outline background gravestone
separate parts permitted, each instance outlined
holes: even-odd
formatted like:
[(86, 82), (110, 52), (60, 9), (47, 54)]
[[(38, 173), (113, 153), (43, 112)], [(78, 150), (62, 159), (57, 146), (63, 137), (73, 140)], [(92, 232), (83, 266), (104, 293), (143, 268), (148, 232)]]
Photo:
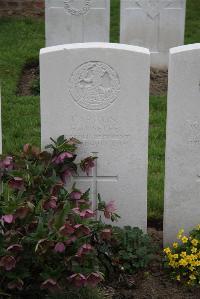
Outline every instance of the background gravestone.
[(110, 0), (45, 0), (45, 19), (46, 41), (46, 46), (52, 46), (56, 45), (69, 43), (88, 42), (109, 42), (110, 26)]
[(121, 23), (120, 42), (123, 43), (142, 46), (150, 49), (151, 55), (151, 65), (160, 68), (164, 68), (168, 66), (168, 53), (170, 48), (182, 45), (184, 44), (185, 15), (186, 5), (186, 0), (121, 0)]
[(200, 222), (200, 44), (194, 44), (175, 48), (170, 50), (169, 77), (169, 82), (167, 122), (166, 157), (165, 199), (164, 210), (164, 240), (165, 244), (174, 241), (180, 228), (183, 228), (187, 232)]
[(120, 225), (139, 226), (146, 231), (147, 213), (147, 172), (148, 150), (148, 123), (150, 54), (147, 49), (125, 45), (101, 43), (80, 44), (66, 45), (42, 49), (40, 54), (41, 98), (41, 122), (42, 146), (48, 144), (50, 136), (54, 138), (62, 134), (68, 137), (75, 137), (83, 142), (79, 152), (80, 156), (94, 155), (98, 157), (96, 165), (90, 177), (82, 176), (76, 179), (78, 186), (85, 190), (90, 187), (92, 192), (93, 208), (96, 204), (96, 198), (98, 191), (106, 201), (116, 200), (117, 209), (121, 216)]

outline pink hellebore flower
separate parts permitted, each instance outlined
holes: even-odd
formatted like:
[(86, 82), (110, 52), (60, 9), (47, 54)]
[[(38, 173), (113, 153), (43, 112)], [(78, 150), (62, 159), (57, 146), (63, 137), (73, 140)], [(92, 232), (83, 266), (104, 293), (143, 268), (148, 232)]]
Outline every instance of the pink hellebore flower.
[(103, 240), (110, 240), (111, 238), (112, 233), (111, 229), (105, 229), (101, 231), (100, 235)]
[(72, 209), (74, 213), (80, 216), (80, 217), (85, 219), (90, 218), (95, 216), (95, 214), (92, 210), (88, 209), (82, 211), (81, 212), (79, 208), (74, 208)]
[(58, 155), (59, 156), (54, 157), (52, 161), (56, 164), (61, 164), (65, 161), (64, 160), (69, 158), (73, 158), (74, 155), (72, 153), (68, 152), (64, 152)]
[(96, 285), (100, 283), (103, 279), (102, 275), (101, 275), (98, 273), (92, 272), (94, 273), (89, 274), (87, 277), (87, 284), (91, 286), (92, 287), (96, 287)]
[(41, 284), (41, 289), (46, 289), (50, 291), (52, 293), (53, 293), (59, 290), (60, 288), (56, 281), (53, 279), (50, 278), (46, 280)]
[(90, 234), (91, 232), (90, 228), (89, 228), (86, 226), (82, 224), (78, 224), (74, 226), (76, 236), (80, 237), (81, 236), (85, 236)]
[(65, 244), (68, 246), (74, 243), (77, 239), (75, 236), (73, 236), (71, 237), (65, 241)]
[(108, 202), (105, 207), (104, 212), (105, 218), (110, 219), (110, 218), (112, 214), (113, 213), (117, 210), (116, 209), (113, 199), (112, 201)]
[(50, 200), (46, 200), (43, 205), (43, 208), (46, 210), (52, 209), (56, 209), (57, 207), (57, 197), (53, 196), (51, 196)]
[(73, 200), (80, 200), (82, 195), (83, 194), (79, 191), (72, 191), (70, 194), (70, 198)]
[(7, 156), (4, 160), (0, 161), (0, 168), (2, 168), (6, 170), (12, 170), (13, 168), (13, 157), (9, 156)]
[(18, 244), (14, 244), (10, 246), (7, 248), (7, 252), (8, 251), (12, 252), (17, 253), (23, 250), (23, 249), (22, 245)]
[(61, 242), (59, 242), (55, 245), (54, 250), (55, 252), (60, 253), (64, 252), (65, 250), (65, 245)]
[(86, 172), (87, 176), (89, 176), (91, 169), (95, 166), (95, 162), (93, 161), (97, 158), (91, 157), (89, 157), (85, 159), (81, 162), (81, 166), (80, 164), (82, 170), (85, 172)]
[(42, 239), (38, 241), (35, 248), (35, 252), (39, 253), (40, 254), (45, 254), (50, 247), (51, 249), (54, 245), (53, 241), (51, 241), (46, 239)]
[(18, 177), (15, 177), (11, 179), (8, 183), (9, 187), (13, 189), (19, 190), (23, 190), (24, 188), (24, 183), (22, 178)]
[(66, 184), (68, 180), (74, 173), (74, 171), (69, 169), (66, 170), (60, 174), (61, 179), (64, 184)]
[(76, 255), (76, 256), (81, 257), (86, 254), (91, 252), (91, 250), (92, 252), (94, 248), (89, 244), (85, 244), (81, 246), (78, 251)]
[(96, 215), (92, 210), (88, 209), (85, 210), (80, 213), (80, 216), (83, 218), (90, 218), (95, 216)]
[(79, 273), (71, 275), (68, 279), (69, 279), (69, 280), (74, 286), (79, 287), (83, 287), (86, 283), (86, 278), (83, 274)]
[(9, 215), (5, 215), (0, 218), (4, 221), (4, 222), (9, 224), (13, 222), (14, 220), (14, 216), (11, 214), (7, 214)]
[(14, 269), (16, 265), (16, 261), (14, 257), (12, 256), (3, 256), (0, 260), (0, 267), (6, 268), (4, 269), (7, 271), (9, 271), (13, 269), (13, 267)]
[(74, 229), (71, 225), (67, 224), (65, 224), (59, 229), (59, 233), (63, 236), (68, 236), (74, 233)]
[(13, 289), (17, 289), (21, 291), (23, 288), (24, 282), (20, 279), (18, 279), (14, 281), (8, 283), (8, 289), (13, 290)]

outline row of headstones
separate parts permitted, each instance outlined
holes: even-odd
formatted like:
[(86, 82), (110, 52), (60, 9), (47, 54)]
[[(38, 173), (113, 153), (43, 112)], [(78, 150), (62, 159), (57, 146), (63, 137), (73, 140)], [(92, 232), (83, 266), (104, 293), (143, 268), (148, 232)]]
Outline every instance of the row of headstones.
[[(173, 47), (179, 46), (184, 44), (185, 15), (186, 7), (186, 0), (121, 0), (120, 35), (120, 43), (134, 45), (149, 48), (151, 53), (151, 65), (155, 67), (167, 67), (168, 63), (168, 59), (169, 49)], [(110, 0), (46, 0), (46, 7), (45, 11), (46, 19), (45, 25), (46, 31), (46, 46), (51, 46), (63, 44), (85, 42), (109, 42), (110, 38)]]
[[(103, 43), (81, 43), (45, 48), (41, 50), (40, 58), (41, 86), (41, 127), (42, 145), (49, 143), (49, 138), (63, 134), (67, 137), (75, 137), (84, 142), (79, 151), (80, 157), (90, 154), (98, 157), (96, 166), (88, 178), (82, 174), (76, 179), (78, 186), (84, 189), (91, 188), (94, 209), (95, 208), (97, 193), (100, 192), (103, 198), (115, 200), (121, 218), (119, 222), (121, 226), (125, 225), (138, 226), (146, 232), (147, 224), (147, 188), (148, 142), (149, 112), (149, 88), (150, 54), (148, 49), (127, 45)], [(164, 215), (164, 242), (166, 243), (174, 241), (178, 230), (183, 227), (187, 232), (200, 222), (200, 44), (195, 44), (170, 49), (168, 104), (167, 122), (166, 165)]]

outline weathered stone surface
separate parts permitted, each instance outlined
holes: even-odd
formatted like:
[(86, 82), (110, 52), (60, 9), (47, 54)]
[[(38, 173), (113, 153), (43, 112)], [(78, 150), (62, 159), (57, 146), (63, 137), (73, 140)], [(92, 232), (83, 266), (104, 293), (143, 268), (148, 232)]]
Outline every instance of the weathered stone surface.
[(92, 192), (93, 206), (95, 208), (98, 191), (106, 201), (116, 200), (117, 209), (121, 216), (120, 225), (126, 225), (139, 226), (146, 231), (147, 215), (147, 170), (148, 148), (148, 116), (150, 55), (148, 50), (143, 48), (117, 44), (97, 43), (86, 43), (60, 46), (42, 49), (40, 54), (41, 82), (41, 114), (42, 146), (46, 145), (51, 137), (55, 138), (62, 134), (68, 137), (76, 137), (83, 142), (79, 151), (80, 157), (91, 155), (98, 156), (96, 167), (90, 177), (82, 176), (76, 179), (77, 185), (84, 190), (90, 187)]
[(168, 57), (169, 49), (173, 47), (179, 46), (184, 44), (185, 15), (186, 5), (186, 0), (121, 0), (121, 28), (120, 39), (121, 43), (136, 45), (145, 47), (150, 49), (151, 55), (151, 65), (160, 68), (164, 68), (168, 66)]
[(109, 42), (110, 26), (110, 0), (46, 0), (45, 16), (46, 40), (46, 46), (60, 45), (61, 44), (83, 42)]
[(169, 84), (167, 122), (166, 157), (165, 197), (164, 212), (164, 240), (165, 244), (173, 242), (179, 229), (182, 228), (187, 232), (200, 222), (200, 44), (195, 44), (171, 49), (170, 53), (169, 72)]

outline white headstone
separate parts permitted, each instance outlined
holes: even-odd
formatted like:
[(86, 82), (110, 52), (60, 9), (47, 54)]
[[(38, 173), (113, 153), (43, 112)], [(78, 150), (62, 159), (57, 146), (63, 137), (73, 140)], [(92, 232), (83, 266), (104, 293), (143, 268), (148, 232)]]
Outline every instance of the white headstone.
[(45, 15), (46, 44), (46, 46), (51, 46), (70, 43), (89, 42), (109, 42), (110, 26), (110, 0), (46, 0)]
[(107, 201), (115, 199), (118, 212), (122, 217), (118, 225), (127, 225), (138, 226), (146, 231), (147, 217), (147, 177), (148, 143), (148, 118), (149, 84), (150, 55), (147, 49), (119, 44), (97, 43), (80, 44), (66, 45), (42, 49), (40, 54), (41, 82), (41, 112), (42, 146), (48, 144), (50, 136), (54, 138), (62, 134), (68, 137), (74, 137), (83, 142), (79, 152), (81, 157), (93, 155), (98, 157), (96, 166), (90, 177), (82, 176), (77, 179), (77, 186), (85, 190), (91, 186), (93, 204), (95, 208), (97, 192)]
[(171, 49), (170, 53), (169, 72), (168, 110), (167, 115), (166, 163), (165, 193), (164, 216), (164, 240), (165, 244), (175, 241), (179, 229), (183, 228), (187, 232), (200, 222), (200, 44), (195, 44)]
[(184, 44), (185, 18), (186, 0), (121, 0), (121, 23), (120, 42), (149, 48), (151, 53), (151, 64), (153, 67), (164, 68), (168, 66), (168, 59), (169, 49), (173, 47), (179, 46)]

